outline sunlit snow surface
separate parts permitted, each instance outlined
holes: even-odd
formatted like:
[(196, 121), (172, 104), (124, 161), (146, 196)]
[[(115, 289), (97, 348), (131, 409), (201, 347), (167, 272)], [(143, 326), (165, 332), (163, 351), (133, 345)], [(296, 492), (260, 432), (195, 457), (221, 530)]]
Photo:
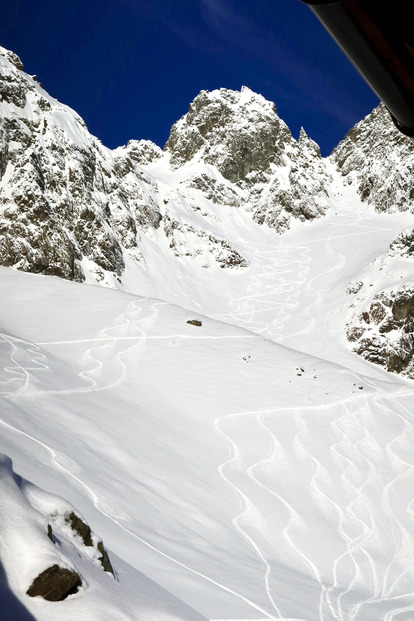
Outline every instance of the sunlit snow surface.
[[(318, 222), (298, 224), (283, 237), (249, 222), (248, 214), (216, 214), (219, 219), (229, 218), (230, 237), (250, 263), (246, 270), (203, 270), (190, 261), (173, 262), (149, 239), (146, 258), (153, 247), (154, 259), (149, 272), (130, 271), (129, 290), (141, 291), (144, 296), (0, 269), (3, 306), (0, 312), (1, 395), (0, 451), (12, 457), (15, 471), (41, 488), (68, 500), (83, 514), (109, 550), (120, 575), (120, 585), (111, 587), (112, 602), (125, 602), (119, 619), (197, 618), (177, 607), (176, 618), (154, 608), (146, 615), (140, 594), (153, 592), (135, 582), (132, 566), (210, 619), (278, 619), (308, 621), (408, 621), (414, 618), (414, 469), (413, 384), (386, 373), (348, 352), (344, 335), (352, 301), (345, 291), (352, 280), (372, 277), (373, 296), (387, 277), (368, 266), (410, 221), (407, 215), (376, 215), (361, 206), (353, 194), (332, 196), (332, 212)], [(94, 586), (61, 603), (56, 617), (51, 604), (19, 595), (37, 619), (112, 619)], [(203, 321), (201, 327), (186, 323), (193, 318)]]

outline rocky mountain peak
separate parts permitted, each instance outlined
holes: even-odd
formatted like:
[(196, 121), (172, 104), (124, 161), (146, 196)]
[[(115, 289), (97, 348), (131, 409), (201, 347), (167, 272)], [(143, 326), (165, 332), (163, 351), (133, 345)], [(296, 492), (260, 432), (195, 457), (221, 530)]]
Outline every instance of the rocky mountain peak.
[(14, 52), (0, 46), (0, 55), (10, 63), (17, 69), (23, 71), (24, 67), (22, 62), (18, 55), (14, 53)]
[(93, 279), (115, 287), (124, 269), (125, 252), (135, 260), (140, 260), (138, 222), (141, 229), (156, 226), (159, 221), (158, 209), (155, 203), (156, 188), (147, 186), (148, 180), (138, 165), (146, 153), (149, 159), (156, 157), (156, 145), (133, 143), (122, 152), (113, 153), (102, 145), (98, 139), (90, 135), (81, 117), (68, 107), (51, 97), (35, 79), (22, 71), (22, 64), (16, 55), (3, 48), (0, 57), (0, 202), (2, 206), (0, 214), (0, 264), (23, 270), (59, 276), (67, 279), (83, 281), (89, 273)]
[(348, 185), (354, 184), (362, 201), (370, 204), (379, 212), (408, 211), (414, 212), (414, 188), (413, 184), (414, 158), (414, 141), (400, 133), (396, 128), (385, 106), (381, 103), (376, 109), (353, 127), (334, 150), (330, 159), (335, 163)]
[[(205, 212), (200, 206), (206, 201), (232, 208), (243, 207), (252, 219), (281, 233), (289, 228), (292, 218), (307, 220), (323, 215), (328, 207), (326, 188), (331, 181), (316, 146), (304, 133), (295, 141), (285, 123), (278, 117), (275, 105), (245, 86), (239, 91), (223, 89), (201, 92), (190, 105), (188, 113), (174, 125), (164, 151), (149, 141), (132, 139), (126, 146), (111, 151), (90, 135), (81, 117), (49, 95), (33, 77), (24, 73), (22, 61), (13, 53), (1, 47), (0, 61), (0, 265), (81, 281), (86, 280), (116, 287), (121, 286), (126, 265), (146, 264), (142, 238), (159, 229), (168, 239), (168, 246), (177, 258), (210, 255), (223, 267), (246, 266), (247, 262), (227, 238), (228, 232), (212, 230), (208, 220), (196, 225), (188, 220), (185, 210)], [(175, 181), (170, 173), (190, 161), (202, 167), (180, 174)], [(168, 191), (158, 175), (152, 176), (150, 169), (155, 165), (168, 172)], [(164, 195), (176, 197), (172, 201)]]
[(179, 120), (172, 128), (165, 150), (171, 154), (171, 166), (177, 168), (195, 158), (216, 166), (223, 176), (231, 182), (236, 183), (247, 178), (250, 173), (266, 171), (271, 163), (279, 163), (285, 146), (290, 144), (293, 140), (288, 127), (277, 115), (275, 105), (244, 86), (239, 92), (222, 88), (211, 92), (202, 90), (190, 105), (188, 113)]
[(320, 148), (318, 144), (313, 140), (308, 135), (302, 126), (299, 135), (298, 144), (302, 151), (308, 151), (309, 154), (316, 158), (321, 158)]

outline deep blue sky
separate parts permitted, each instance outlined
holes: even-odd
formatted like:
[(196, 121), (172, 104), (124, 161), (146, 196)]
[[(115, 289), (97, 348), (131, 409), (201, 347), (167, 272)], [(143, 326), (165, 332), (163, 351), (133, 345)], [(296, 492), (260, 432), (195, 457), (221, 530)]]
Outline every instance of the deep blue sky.
[(308, 8), (298, 0), (64, 0), (13, 0), (3, 4), (0, 22), (0, 45), (16, 52), (21, 58), (28, 73), (35, 74), (49, 93), (76, 110), (84, 119), (91, 133), (99, 137), (106, 146), (113, 148), (133, 138), (149, 138), (162, 147), (167, 139), (171, 125), (187, 112), (189, 104), (200, 90), (224, 87), (237, 90), (244, 84), (275, 102), (280, 117), (286, 121), (296, 138), (302, 125), (309, 135), (320, 144), (323, 154), (327, 155), (352, 126), (375, 107), (379, 102), (330, 38)]

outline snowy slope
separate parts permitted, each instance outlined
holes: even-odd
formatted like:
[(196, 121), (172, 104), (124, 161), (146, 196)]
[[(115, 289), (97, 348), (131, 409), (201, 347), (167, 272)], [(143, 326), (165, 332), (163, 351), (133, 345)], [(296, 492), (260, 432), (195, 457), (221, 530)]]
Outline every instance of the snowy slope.
[[(0, 508), (1, 524), (0, 554), (1, 562), (0, 599), (2, 606), (2, 619), (25, 620), (36, 618), (45, 619), (80, 619), (100, 621), (118, 619), (150, 620), (167, 619), (203, 620), (201, 616), (120, 559), (114, 556), (112, 560), (118, 566), (114, 576), (108, 569), (103, 570), (97, 545), (99, 541), (94, 533), (90, 533), (90, 542), (71, 528), (69, 516), (74, 517), (76, 510), (66, 500), (48, 493), (13, 473), (11, 459), (0, 455), (0, 485), (2, 501)], [(32, 589), (37, 576), (52, 567), (58, 567), (68, 572), (74, 572), (79, 582), (76, 591), (63, 601), (46, 601), (38, 596), (31, 598), (24, 594)], [(50, 589), (47, 597), (53, 597)], [(56, 585), (56, 580), (47, 587)], [(25, 607), (26, 602), (30, 611)]]
[[(52, 493), (67, 498), (89, 521), (111, 551), (211, 619), (256, 619), (347, 620), (410, 619), (412, 615), (412, 511), (413, 467), (410, 449), (413, 433), (411, 384), (384, 372), (348, 352), (340, 327), (351, 311), (346, 288), (372, 258), (383, 253), (402, 223), (400, 215), (379, 215), (355, 202), (355, 196), (334, 196), (337, 211), (320, 222), (297, 227), (281, 238), (240, 241), (250, 248), (250, 266), (240, 281), (236, 275), (225, 295), (216, 292), (216, 272), (210, 272), (211, 309), (228, 300), (222, 323), (193, 312), (160, 300), (2, 269), (2, 286), (8, 293), (8, 304), (2, 311), (4, 369), (1, 450), (13, 458), (16, 472)], [(199, 287), (182, 281), (177, 295), (187, 287), (209, 309)], [(152, 275), (158, 287), (164, 267), (161, 263)], [(199, 318), (201, 326), (186, 323)]]
[[(269, 102), (248, 90), (203, 92), (173, 129), (165, 153), (147, 141), (133, 141), (111, 153), (90, 136), (77, 115), (48, 96), (34, 80), (23, 73), (18, 59), (3, 49), (1, 63), (3, 81), (1, 182), (3, 263), (25, 271), (57, 274), (65, 279), (0, 267), (0, 358), (0, 453), (9, 456), (1, 459), (0, 482), (3, 498), (0, 540), (2, 614), (7, 619), (169, 619), (343, 621), (409, 621), (414, 618), (413, 507), (414, 490), (412, 381), (356, 355), (346, 337), (380, 293), (411, 286), (410, 232), (413, 224), (410, 208), (382, 210), (363, 198), (357, 181), (334, 161), (321, 160), (316, 146), (303, 131), (296, 142)], [(82, 573), (82, 588), (63, 602), (48, 602), (25, 595), (33, 574), (53, 557)], [(56, 520), (60, 548), (46, 536), (47, 522), (74, 507), (106, 545), (118, 580), (107, 575)], [(355, 155), (370, 165), (362, 145), (352, 152), (351, 137), (343, 145), (348, 164)], [(411, 329), (410, 295), (406, 320), (399, 330)], [(241, 144), (242, 161), (233, 159)], [(369, 136), (363, 125), (356, 135)]]

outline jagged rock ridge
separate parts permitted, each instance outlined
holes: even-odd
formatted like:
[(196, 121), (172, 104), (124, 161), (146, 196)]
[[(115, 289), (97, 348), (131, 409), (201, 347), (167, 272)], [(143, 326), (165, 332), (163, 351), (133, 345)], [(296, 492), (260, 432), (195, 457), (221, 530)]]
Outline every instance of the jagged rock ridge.
[(171, 154), (171, 166), (176, 169), (190, 162), (200, 162), (214, 165), (224, 178), (234, 186), (225, 193), (222, 185), (207, 176), (194, 175), (189, 181), (189, 185), (207, 191), (209, 197), (217, 202), (223, 200), (235, 206), (245, 205), (259, 224), (265, 223), (279, 232), (289, 229), (291, 216), (303, 220), (310, 220), (325, 214), (328, 207), (327, 188), (332, 180), (321, 159), (319, 148), (302, 130), (298, 141), (294, 140), (287, 126), (277, 115), (275, 105), (243, 86), (240, 93), (223, 88), (212, 92), (202, 91), (191, 104), (188, 113), (173, 126), (164, 150)]
[(0, 65), (0, 140), (1, 148), (0, 171), (0, 199), (2, 207), (0, 218), (0, 264), (28, 271), (55, 275), (72, 280), (83, 281), (86, 269), (93, 273), (97, 281), (103, 280), (105, 271), (119, 279), (124, 269), (124, 253), (140, 261), (138, 224), (141, 229), (158, 226), (160, 217), (156, 203), (156, 186), (137, 165), (136, 144), (129, 145), (115, 156), (87, 131), (85, 124), (78, 115), (49, 96), (34, 79), (23, 73), (21, 63), (3, 49)]
[[(0, 215), (0, 264), (38, 273), (48, 274), (79, 281), (86, 279), (117, 287), (122, 282), (126, 261), (146, 265), (141, 243), (143, 236), (151, 237), (159, 228), (177, 258), (200, 256), (207, 253), (222, 267), (239, 268), (248, 264), (223, 231), (222, 236), (210, 230), (207, 223), (198, 228), (177, 218), (171, 201), (160, 200), (160, 180), (149, 171), (154, 164), (171, 162), (172, 170), (182, 168), (197, 155), (201, 166), (172, 182), (175, 194), (174, 205), (185, 204), (204, 215), (199, 206), (204, 199), (233, 208), (242, 207), (250, 212), (255, 220), (282, 232), (288, 228), (291, 218), (310, 219), (323, 215), (327, 210), (326, 189), (329, 179), (316, 145), (302, 132), (299, 142), (293, 139), (286, 125), (277, 116), (274, 104), (244, 88), (239, 92), (222, 89), (208, 93), (204, 91), (191, 104), (189, 113), (173, 127), (164, 153), (150, 141), (131, 141), (125, 146), (111, 151), (90, 135), (83, 121), (77, 114), (48, 95), (35, 78), (24, 73), (22, 63), (15, 54), (0, 48), (0, 199), (2, 207)], [(180, 245), (176, 238), (179, 228), (185, 240), (190, 230), (197, 248)], [(200, 267), (210, 264), (200, 259)]]
[(385, 106), (381, 103), (374, 111), (349, 131), (347, 135), (334, 150), (330, 159), (335, 163), (344, 178), (345, 183), (356, 187), (361, 199), (374, 207), (378, 212), (409, 211), (414, 212), (414, 142), (397, 130)]

